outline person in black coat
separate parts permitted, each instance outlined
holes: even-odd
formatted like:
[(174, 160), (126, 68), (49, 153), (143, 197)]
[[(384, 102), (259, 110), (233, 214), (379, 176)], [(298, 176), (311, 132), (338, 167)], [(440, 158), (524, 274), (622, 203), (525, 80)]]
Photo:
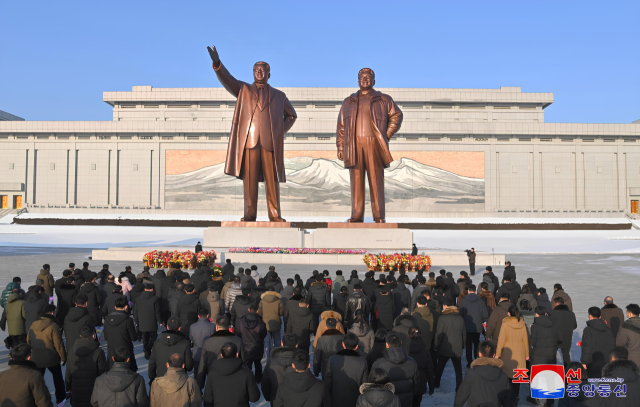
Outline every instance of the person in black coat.
[(103, 298), (99, 288), (95, 283), (96, 277), (97, 279), (97, 274), (92, 272), (89, 275), (90, 280), (86, 281), (80, 289), (80, 292), (84, 293), (88, 297), (87, 309), (94, 320), (94, 326), (101, 325), (102, 318), (101, 317), (100, 308), (102, 305)]
[(416, 256), (418, 253), (418, 249), (416, 245), (414, 244), (416, 243), (412, 244), (412, 249), (411, 254), (412, 256)]
[(205, 290), (207, 287), (205, 279), (206, 279), (205, 271), (202, 268), (202, 264), (199, 263), (193, 273), (191, 277), (191, 284), (193, 284), (196, 290), (198, 295)]
[(227, 282), (233, 277), (235, 270), (235, 268), (232, 263), (230, 259), (226, 259), (225, 264), (222, 268), (221, 272), (222, 274), (223, 284)]
[(346, 321), (346, 311), (348, 299), (349, 298), (347, 286), (343, 285), (340, 289), (340, 293), (338, 295), (334, 295), (332, 309), (340, 314), (342, 318), (342, 321)]
[(127, 266), (126, 265), (125, 270), (122, 274), (123, 277), (127, 277), (131, 285), (134, 286), (137, 284), (136, 276), (133, 274), (131, 270), (132, 270), (131, 266)]
[[(109, 367), (113, 366), (113, 356), (117, 347), (126, 347), (129, 351), (131, 355), (134, 355), (134, 350), (133, 341), (137, 340), (137, 335), (133, 320), (129, 317), (128, 310), (128, 302), (125, 296), (116, 300), (115, 305), (115, 311), (105, 318), (103, 335), (105, 340), (107, 340), (108, 358)], [(137, 371), (136, 357), (132, 357), (130, 361), (130, 367), (133, 372)]]
[(250, 402), (257, 402), (260, 398), (260, 392), (253, 374), (244, 365), (242, 359), (238, 358), (238, 347), (233, 343), (225, 343), (221, 350), (221, 357), (213, 363), (212, 369), (209, 373), (204, 390), (204, 407), (225, 407), (248, 406)]
[(517, 281), (516, 271), (515, 270), (515, 266), (512, 265), (510, 261), (506, 261), (505, 264), (505, 268), (503, 274), (503, 280), (508, 277), (511, 279), (508, 281)]
[(44, 307), (49, 304), (48, 297), (45, 293), (43, 287), (37, 286), (34, 290), (32, 294), (29, 298), (25, 300), (24, 304), (25, 318), (25, 332), (29, 332), (32, 323), (39, 319), (40, 316), (43, 312)]
[(402, 407), (411, 407), (413, 404), (413, 398), (415, 391), (419, 386), (420, 374), (416, 361), (412, 358), (408, 356), (399, 336), (396, 333), (392, 332), (387, 335), (386, 342), (387, 348), (383, 353), (383, 357), (373, 363), (372, 370), (379, 368), (387, 372), (390, 382), (395, 386), (395, 393), (400, 400)]
[(195, 372), (195, 377), (200, 388), (204, 388), (207, 376), (210, 374), (213, 368), (213, 363), (220, 357), (221, 349), (226, 343), (231, 342), (236, 345), (236, 347), (240, 353), (240, 359), (246, 360), (242, 339), (229, 330), (230, 326), (228, 317), (220, 315), (216, 321), (216, 332), (204, 341), (197, 372)]
[(178, 318), (182, 321), (181, 332), (186, 338), (188, 338), (190, 326), (198, 320), (198, 312), (201, 306), (198, 294), (193, 284), (188, 284), (184, 286), (186, 294), (178, 300), (177, 310)]
[(167, 371), (167, 363), (171, 355), (176, 353), (182, 356), (185, 364), (185, 371), (191, 371), (193, 368), (193, 360), (191, 350), (191, 342), (181, 332), (181, 323), (180, 319), (171, 317), (167, 323), (167, 331), (162, 332), (160, 336), (154, 343), (149, 360), (148, 369), (148, 373), (150, 384), (157, 377), (164, 376)]
[(488, 320), (489, 314), (486, 305), (479, 296), (475, 293), (476, 289), (475, 285), (471, 284), (467, 286), (467, 295), (461, 301), (459, 305), (460, 316), (464, 317), (466, 333), (466, 349), (467, 367), (470, 367), (471, 362), (478, 357), (478, 348), (480, 340), (480, 335), (483, 331), (483, 323)]
[(66, 341), (66, 349), (71, 350), (75, 342), (80, 336), (81, 328), (84, 326), (93, 326), (93, 319), (87, 309), (87, 304), (88, 300), (86, 295), (80, 292), (76, 297), (76, 306), (69, 311), (64, 321), (64, 329)]
[(492, 268), (491, 266), (487, 266), (486, 269), (485, 275), (488, 275), (494, 285), (493, 293), (496, 294), (500, 286), (500, 281), (497, 276), (493, 273)]
[(497, 291), (496, 298), (501, 298), (503, 293), (508, 293), (510, 297), (511, 302), (515, 305), (517, 305), (517, 301), (520, 295), (520, 291), (516, 285), (512, 281), (510, 276), (507, 276), (503, 281), (503, 283)]
[(516, 397), (512, 391), (509, 377), (502, 370), (503, 363), (501, 359), (495, 358), (496, 344), (486, 340), (480, 343), (479, 358), (472, 362), (471, 367), (467, 372), (463, 382), (456, 392), (454, 403), (454, 407), (461, 407), (466, 404), (467, 407), (493, 406), (502, 406), (509, 407), (515, 405), (516, 401)]
[(160, 307), (160, 302), (153, 291), (153, 284), (144, 285), (145, 290), (136, 302), (134, 309), (134, 321), (138, 331), (142, 334), (143, 349), (145, 355), (145, 359), (149, 360), (152, 348), (157, 337), (158, 325), (162, 326), (162, 319)]
[(378, 328), (382, 328), (388, 331), (392, 330), (394, 327), (394, 316), (396, 312), (394, 297), (390, 293), (388, 287), (384, 286), (376, 296), (376, 301), (373, 307), (375, 317)]
[(594, 378), (599, 376), (605, 364), (609, 361), (611, 352), (616, 344), (612, 331), (601, 317), (601, 310), (597, 306), (588, 308), (589, 318), (587, 325), (583, 331), (581, 347), (582, 351), (580, 362), (587, 368), (588, 377)]
[(266, 401), (272, 402), (275, 400), (278, 390), (284, 379), (285, 374), (293, 370), (292, 366), (293, 354), (297, 349), (298, 341), (297, 335), (290, 333), (284, 335), (282, 347), (272, 349), (270, 357), (268, 360), (262, 376), (261, 385), (262, 393)]
[(68, 269), (63, 271), (63, 275), (64, 276), (59, 279), (55, 280), (54, 287), (54, 292), (59, 298), (60, 294), (60, 289), (63, 283), (64, 284), (72, 284), (74, 280), (71, 276), (72, 276), (72, 272)]
[(362, 354), (357, 352), (359, 340), (357, 336), (352, 333), (348, 333), (342, 342), (338, 347), (343, 349), (338, 351), (335, 355), (330, 357), (328, 361), (326, 374), (323, 374), (323, 379), (330, 402), (331, 407), (349, 407), (354, 406), (357, 401), (360, 386), (365, 383), (368, 376), (368, 368), (366, 357)]
[(107, 282), (102, 286), (102, 291), (105, 302), (107, 301), (105, 300), (115, 292), (116, 288), (120, 288), (120, 293), (121, 291), (121, 287), (115, 283), (115, 276), (114, 276), (110, 274), (107, 278)]
[(529, 342), (530, 348), (530, 358), (531, 364), (556, 364), (556, 354), (559, 342), (559, 332), (558, 327), (550, 316), (547, 315), (545, 307), (539, 305), (535, 310), (536, 314), (534, 319), (534, 323), (531, 325)]
[(335, 355), (339, 344), (344, 340), (344, 334), (337, 329), (337, 320), (334, 318), (326, 318), (326, 330), (318, 340), (314, 352), (314, 357), (313, 370), (316, 377), (321, 373), (325, 376), (328, 361), (331, 356)]
[(314, 317), (310, 310), (306, 299), (302, 298), (295, 299), (296, 295), (287, 301), (288, 318), (285, 332), (288, 334), (291, 333), (296, 335), (298, 339), (298, 348), (304, 350), (308, 350), (311, 343), (310, 338), (312, 333), (315, 333), (314, 328)]
[(462, 383), (462, 377), (461, 358), (464, 345), (466, 342), (466, 333), (465, 322), (458, 311), (457, 307), (453, 306), (453, 300), (447, 298), (444, 302), (442, 315), (439, 317), (436, 329), (434, 343), (435, 348), (438, 354), (438, 362), (436, 372), (436, 381), (435, 386), (439, 387), (443, 371), (448, 360), (451, 359), (455, 371), (456, 379), (456, 391)]
[(322, 275), (318, 275), (315, 282), (312, 282), (308, 291), (307, 299), (310, 306), (311, 311), (314, 316), (314, 331), (317, 327), (318, 321), (322, 312), (331, 309), (331, 293)]
[(195, 253), (199, 253), (203, 251), (203, 249), (200, 241), (198, 241), (195, 247)]
[[(235, 326), (238, 320), (244, 316), (248, 313), (249, 306), (253, 304), (257, 306), (256, 302), (253, 299), (253, 295), (250, 288), (244, 287), (246, 288), (242, 288), (242, 295), (236, 296), (232, 304), (230, 315), (231, 317), (230, 321), (231, 325)], [(227, 292), (227, 296), (229, 295)]]
[(154, 292), (156, 296), (160, 299), (160, 303), (163, 296), (163, 292), (162, 289), (164, 280), (167, 278), (164, 270), (162, 269), (158, 269), (154, 275), (150, 277), (151, 280), (154, 286)]
[(78, 339), (68, 353), (65, 375), (65, 382), (67, 391), (71, 393), (71, 403), (73, 407), (91, 407), (91, 398), (96, 379), (107, 370), (107, 363), (104, 352), (96, 340), (95, 327), (86, 325), (81, 328)]
[(264, 354), (264, 341), (267, 334), (267, 327), (261, 316), (257, 314), (257, 308), (255, 304), (249, 305), (249, 313), (241, 318), (235, 328), (235, 334), (241, 337), (244, 350), (244, 358), (246, 367), (250, 370), (255, 366), (255, 378), (257, 383), (260, 383), (262, 379), (262, 366), (261, 361)]
[(293, 371), (286, 373), (283, 382), (279, 387), (276, 397), (273, 403), (273, 407), (320, 407), (324, 405), (325, 391), (325, 386), (323, 382), (315, 378), (309, 370), (309, 354), (305, 351), (300, 350), (295, 352), (292, 358)]
[(415, 390), (413, 402), (413, 407), (419, 407), (421, 403), (422, 397), (427, 391), (427, 383), (428, 385), (429, 396), (433, 394), (435, 390), (435, 380), (434, 365), (429, 351), (422, 337), (420, 327), (412, 327), (409, 331), (410, 349), (409, 356), (415, 360), (418, 366), (419, 372), (419, 377), (418, 384)]
[(577, 323), (575, 315), (564, 303), (564, 300), (560, 297), (556, 297), (554, 300), (556, 307), (551, 311), (550, 316), (559, 329), (559, 347), (561, 350), (563, 358), (563, 362), (566, 368), (571, 360), (570, 349), (572, 344), (573, 332), (577, 327)]
[(128, 301), (127, 297), (122, 293), (122, 287), (117, 285), (113, 288), (113, 292), (109, 296), (105, 298), (104, 303), (102, 307), (101, 313), (103, 318), (109, 315), (115, 311), (115, 303), (118, 298), (124, 298)]
[(161, 288), (162, 292), (161, 293), (162, 298), (161, 305), (161, 309), (164, 325), (167, 321), (171, 315), (171, 309), (169, 301), (169, 296), (172, 291), (173, 286), (176, 282), (175, 276), (167, 276), (161, 283)]

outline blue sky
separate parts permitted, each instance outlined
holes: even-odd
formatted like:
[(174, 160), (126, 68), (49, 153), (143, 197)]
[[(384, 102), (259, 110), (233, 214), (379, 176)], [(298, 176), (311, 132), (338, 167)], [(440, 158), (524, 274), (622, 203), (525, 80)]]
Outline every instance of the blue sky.
[(640, 1), (601, 2), (587, 1), (430, 2), (426, 1), (309, 2), (195, 1), (24, 2), (4, 0), (0, 6), (0, 109), (31, 120), (111, 120), (111, 108), (102, 101), (102, 91), (130, 90), (132, 85), (151, 85), (155, 87), (218, 87), (205, 46), (215, 43), (225, 64), (238, 79), (251, 80), (251, 67), (256, 60), (266, 60), (271, 64), (273, 86), (356, 86), (357, 70), (366, 66), (375, 69), (378, 87), (495, 88), (502, 86), (521, 86), (524, 92), (554, 92), (556, 102), (546, 110), (546, 122), (628, 123), (640, 118), (640, 54), (638, 50)]

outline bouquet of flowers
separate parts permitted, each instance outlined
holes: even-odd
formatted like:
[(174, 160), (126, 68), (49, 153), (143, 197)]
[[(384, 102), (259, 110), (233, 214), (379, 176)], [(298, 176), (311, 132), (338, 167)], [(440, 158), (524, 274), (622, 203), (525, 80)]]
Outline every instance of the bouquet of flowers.
[(241, 248), (231, 248), (228, 253), (254, 253), (267, 254), (271, 253), (294, 254), (355, 254), (359, 255), (367, 253), (367, 250), (351, 249), (324, 249), (302, 248), (270, 248), (248, 247)]
[(143, 260), (146, 266), (153, 268), (169, 268), (171, 263), (179, 263), (182, 268), (195, 268), (198, 263), (205, 261), (216, 261), (217, 256), (214, 250), (204, 251), (197, 253), (192, 252), (189, 250), (184, 252), (174, 251), (159, 251), (155, 250), (147, 253), (143, 256)]
[(401, 269), (409, 271), (419, 271), (417, 270), (429, 271), (431, 264), (431, 260), (429, 256), (425, 255), (417, 255), (413, 256), (405, 253), (396, 253), (392, 254), (366, 254), (363, 258), (364, 262), (370, 270), (386, 272), (392, 270), (397, 271)]

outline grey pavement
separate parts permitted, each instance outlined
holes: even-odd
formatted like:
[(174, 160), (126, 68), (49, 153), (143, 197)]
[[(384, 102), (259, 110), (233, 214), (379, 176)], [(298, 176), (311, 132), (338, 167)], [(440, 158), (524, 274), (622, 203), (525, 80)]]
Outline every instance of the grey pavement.
[[(588, 319), (587, 309), (592, 306), (602, 307), (604, 297), (609, 295), (613, 296), (615, 303), (622, 307), (631, 302), (638, 302), (636, 277), (640, 276), (640, 254), (618, 255), (604, 254), (577, 254), (531, 255), (520, 254), (507, 256), (515, 265), (519, 282), (524, 283), (527, 277), (532, 277), (538, 287), (545, 287), (550, 294), (553, 290), (553, 283), (561, 283), (572, 299), (579, 327), (574, 333), (573, 344), (571, 350), (573, 360), (579, 360), (581, 350), (575, 343), (580, 340)], [(81, 267), (82, 261), (90, 261), (92, 271), (100, 271), (103, 262), (95, 262), (88, 259), (91, 253), (89, 249), (24, 248), (0, 247), (0, 287), (4, 288), (14, 276), (20, 276), (23, 281), (23, 288), (33, 285), (43, 263), (50, 263), (54, 278), (59, 278), (70, 261)], [(424, 396), (421, 406), (452, 406), (454, 397), (455, 379), (452, 365), (448, 363), (440, 387), (433, 396)], [(282, 265), (274, 264), (281, 278), (285, 279), (300, 274), (305, 281), (313, 270), (329, 270), (332, 277), (335, 277), (336, 266)], [(127, 265), (131, 265), (135, 273), (143, 267), (143, 261), (138, 262), (109, 262), (111, 272), (115, 274), (120, 271)], [(147, 378), (147, 361), (143, 358), (142, 344), (136, 343), (135, 351), (140, 373)], [(7, 369), (8, 351), (4, 349), (0, 352), (0, 371)], [(346, 277), (352, 269), (357, 269), (362, 276), (366, 270), (365, 264), (356, 267), (346, 266), (341, 268)], [(530, 387), (523, 385), (520, 394), (520, 406), (530, 405), (525, 399)], [(456, 279), (460, 270), (468, 270), (468, 266), (448, 266), (447, 271), (453, 272)], [(258, 264), (259, 272), (264, 276), (270, 264)], [(50, 390), (54, 390), (50, 374), (46, 373), (45, 378)], [(269, 404), (262, 399), (253, 406), (265, 406)], [(477, 285), (481, 280), (481, 273), (476, 275), (473, 280)], [(502, 268), (495, 267), (494, 272), (501, 278)], [(463, 375), (466, 371), (466, 361), (463, 355)], [(6, 338), (6, 332), (0, 331), (0, 339)], [(436, 271), (441, 268), (434, 264), (432, 271)], [(485, 268), (478, 264), (478, 273)], [(244, 267), (248, 264), (236, 264), (236, 267)]]

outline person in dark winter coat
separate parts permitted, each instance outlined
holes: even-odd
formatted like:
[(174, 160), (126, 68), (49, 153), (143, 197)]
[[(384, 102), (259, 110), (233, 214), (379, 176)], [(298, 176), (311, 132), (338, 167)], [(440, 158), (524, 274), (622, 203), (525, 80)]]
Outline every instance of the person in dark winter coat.
[(99, 288), (95, 283), (97, 277), (96, 273), (90, 273), (90, 280), (84, 283), (82, 287), (80, 288), (80, 292), (84, 293), (88, 297), (87, 309), (89, 313), (94, 320), (94, 326), (101, 325), (102, 318), (101, 317), (100, 308), (102, 304), (103, 298)]
[(615, 339), (619, 330), (621, 324), (624, 320), (624, 313), (622, 309), (617, 306), (614, 302), (612, 297), (608, 296), (604, 300), (604, 305), (601, 309), (602, 318), (607, 324), (610, 327)]
[(188, 284), (184, 286), (186, 294), (179, 299), (177, 306), (177, 311), (178, 317), (182, 323), (181, 332), (187, 339), (189, 336), (189, 332), (190, 326), (198, 320), (198, 311), (200, 308), (200, 303), (197, 291), (193, 284)]
[(249, 305), (249, 313), (241, 318), (235, 328), (235, 333), (241, 337), (244, 351), (244, 358), (246, 367), (250, 370), (255, 366), (255, 371), (254, 376), (258, 384), (262, 379), (262, 366), (261, 361), (264, 354), (265, 342), (265, 338), (267, 335), (267, 327), (261, 316), (257, 314), (257, 308), (255, 304)]
[(156, 271), (156, 273), (152, 276), (151, 277), (151, 281), (153, 282), (155, 295), (160, 299), (164, 298), (163, 297), (163, 283), (167, 277), (164, 271), (165, 270), (160, 269)]
[(323, 374), (323, 380), (329, 399), (327, 405), (334, 407), (347, 407), (354, 406), (358, 398), (360, 385), (364, 383), (368, 376), (368, 367), (365, 356), (357, 352), (358, 344), (359, 340), (355, 334), (349, 332), (339, 346), (343, 348), (334, 355), (330, 357), (328, 361), (326, 374)]
[(399, 336), (392, 332), (387, 334), (386, 343), (387, 348), (383, 353), (383, 357), (375, 361), (372, 366), (372, 370), (379, 368), (387, 372), (390, 382), (394, 385), (396, 394), (400, 400), (402, 407), (411, 407), (413, 404), (413, 399), (415, 391), (419, 386), (420, 374), (416, 361), (411, 358), (407, 354)]
[(120, 287), (119, 293), (123, 292), (122, 291), (121, 287), (117, 284), (115, 282), (115, 276), (111, 275), (107, 276), (107, 281), (102, 287), (103, 298), (106, 303), (106, 299), (110, 296), (115, 292), (116, 292), (116, 287)]
[(50, 392), (45, 382), (43, 375), (39, 372), (36, 364), (30, 360), (31, 352), (31, 348), (28, 344), (21, 343), (13, 347), (10, 354), (10, 359), (7, 364), (9, 368), (0, 373), (0, 402), (2, 406), (11, 407), (53, 407), (51, 400)]
[(27, 336), (27, 342), (32, 348), (32, 356), (31, 360), (36, 364), (43, 377), (46, 370), (50, 371), (53, 377), (54, 381), (56, 400), (58, 404), (64, 401), (66, 395), (64, 382), (60, 362), (65, 363), (67, 354), (63, 342), (59, 323), (54, 316), (55, 312), (55, 306), (51, 305), (47, 305), (44, 309), (43, 313), (39, 319), (32, 324)]
[(340, 313), (343, 321), (346, 321), (346, 312), (349, 295), (348, 294), (348, 289), (346, 285), (343, 285), (338, 293), (334, 295), (332, 309), (337, 312)]
[(71, 403), (73, 407), (91, 407), (91, 398), (96, 379), (107, 370), (107, 363), (104, 352), (97, 341), (94, 327), (84, 325), (80, 331), (79, 338), (75, 343), (73, 347), (69, 349), (65, 375), (65, 382), (67, 391), (71, 393)]
[(491, 339), (494, 344), (498, 343), (499, 336), (502, 324), (503, 319), (509, 316), (508, 313), (508, 309), (512, 304), (510, 300), (510, 296), (508, 293), (504, 293), (500, 300), (497, 307), (493, 310), (487, 322), (485, 335), (484, 335), (486, 339)]
[(143, 349), (146, 359), (148, 360), (155, 341), (157, 337), (158, 325), (162, 326), (161, 306), (160, 301), (153, 291), (153, 284), (147, 284), (143, 286), (145, 290), (137, 300), (134, 309), (134, 319), (137, 329), (142, 335)]
[(295, 300), (293, 296), (287, 303), (289, 312), (288, 317), (288, 321), (286, 327), (286, 333), (292, 333), (297, 335), (298, 341), (298, 348), (303, 349), (308, 349), (311, 342), (310, 337), (313, 332), (314, 325), (314, 317), (310, 310), (306, 299), (302, 298)]
[(297, 349), (298, 339), (297, 335), (290, 333), (283, 336), (283, 346), (279, 348), (274, 348), (271, 352), (270, 358), (268, 358), (267, 363), (262, 376), (261, 385), (262, 393), (266, 401), (273, 402), (277, 394), (279, 385), (283, 382), (285, 374), (293, 370), (292, 364), (293, 354)]
[(383, 370), (378, 368), (379, 369), (372, 370), (369, 374), (367, 382), (361, 385), (359, 391), (360, 394), (356, 403), (356, 407), (401, 407), (400, 399), (395, 394), (395, 387), (389, 380), (387, 373)]
[(32, 323), (39, 319), (39, 317), (42, 313), (45, 306), (49, 304), (48, 299), (49, 299), (42, 287), (37, 287), (32, 295), (26, 300), (24, 304), (25, 314), (25, 331), (28, 332)]
[(368, 323), (364, 317), (362, 311), (358, 310), (356, 313), (356, 318), (354, 323), (348, 331), (355, 334), (359, 338), (358, 349), (367, 354), (370, 352), (373, 346), (375, 338), (375, 332), (370, 327)]
[(530, 329), (531, 334), (529, 339), (530, 351), (530, 360), (531, 364), (556, 364), (556, 353), (560, 342), (559, 337), (559, 328), (551, 317), (547, 315), (545, 307), (539, 305), (535, 311), (536, 313), (534, 321)]
[(367, 361), (370, 372), (374, 362), (383, 357), (383, 353), (386, 349), (386, 341), (387, 331), (383, 329), (379, 329), (375, 332), (373, 345), (370, 350), (367, 354)]
[(176, 282), (173, 286), (167, 297), (167, 302), (169, 309), (169, 315), (172, 317), (179, 318), (178, 309), (177, 310), (178, 304), (181, 298), (187, 294), (184, 291), (184, 285), (180, 282)]
[(220, 356), (221, 350), (224, 345), (229, 342), (234, 343), (240, 354), (240, 359), (245, 360), (243, 340), (228, 329), (230, 328), (229, 319), (225, 316), (220, 316), (216, 321), (216, 331), (212, 336), (205, 340), (202, 348), (201, 359), (195, 376), (199, 386), (204, 389), (207, 377), (213, 368), (213, 364)]
[(487, 320), (489, 316), (486, 305), (475, 292), (477, 287), (472, 284), (467, 286), (467, 294), (462, 300), (459, 306), (459, 311), (465, 322), (466, 336), (466, 341), (465, 345), (466, 349), (467, 367), (470, 367), (471, 362), (478, 357), (478, 348), (480, 340), (480, 335), (483, 330), (483, 323)]
[(314, 317), (315, 328), (317, 328), (318, 321), (322, 312), (331, 309), (331, 294), (329, 289), (322, 276), (318, 275), (315, 282), (311, 283), (310, 287), (308, 291), (307, 299), (310, 306), (310, 309)]
[(320, 407), (324, 405), (325, 391), (325, 386), (323, 382), (316, 379), (309, 370), (309, 354), (305, 351), (299, 350), (294, 353), (292, 359), (292, 364), (293, 370), (285, 374), (283, 382), (279, 387), (275, 400), (273, 402), (273, 407)]
[(249, 407), (250, 402), (257, 402), (260, 398), (260, 393), (253, 374), (244, 365), (242, 359), (238, 358), (238, 347), (233, 343), (225, 343), (221, 350), (221, 357), (214, 362), (207, 378), (206, 385), (204, 391), (204, 407)]
[(226, 259), (225, 265), (223, 266), (221, 271), (222, 273), (222, 278), (224, 283), (225, 283), (231, 279), (231, 278), (234, 274), (235, 268), (230, 259)]
[(252, 295), (250, 288), (243, 288), (240, 295), (235, 296), (230, 309), (231, 323), (234, 327), (237, 323), (237, 321), (248, 313), (248, 309), (251, 304), (255, 304)]
[(629, 351), (629, 360), (633, 361), (636, 365), (640, 366), (640, 307), (636, 304), (629, 304), (626, 308), (627, 321), (623, 322), (616, 337), (616, 346), (623, 346)]
[(64, 329), (66, 341), (66, 346), (68, 350), (72, 349), (75, 341), (80, 338), (80, 331), (83, 326), (93, 326), (94, 320), (89, 313), (86, 307), (87, 307), (88, 297), (83, 293), (79, 293), (76, 297), (76, 306), (69, 311), (65, 320), (64, 321)]
[(456, 392), (454, 403), (454, 407), (463, 407), (466, 402), (466, 407), (497, 406), (511, 407), (515, 405), (516, 398), (512, 391), (509, 378), (502, 370), (503, 363), (501, 359), (495, 358), (496, 344), (486, 340), (481, 342), (479, 352), (480, 357), (472, 362), (471, 367), (467, 372), (463, 382)]
[(426, 287), (426, 279), (422, 276), (418, 276), (417, 278), (418, 284), (413, 290), (411, 301), (410, 311), (413, 311), (416, 307), (417, 302), (418, 298), (422, 295), (424, 291), (428, 291), (429, 289), (427, 285)]
[(416, 327), (412, 327), (409, 332), (410, 347), (409, 356), (415, 360), (418, 366), (419, 374), (418, 386), (415, 390), (413, 404), (414, 407), (419, 407), (422, 401), (422, 397), (427, 391), (427, 383), (428, 385), (428, 391), (430, 395), (434, 393), (435, 389), (435, 370), (431, 355), (421, 336), (420, 328)]
[(411, 301), (412, 297), (411, 293), (405, 284), (404, 280), (398, 282), (397, 287), (393, 290), (392, 294), (395, 302), (395, 311), (394, 318), (398, 316), (404, 308), (409, 308), (411, 305)]
[(191, 284), (193, 284), (198, 294), (199, 294), (205, 290), (207, 286), (205, 280), (206, 276), (201, 264), (198, 264), (191, 277)]
[[(634, 407), (640, 405), (640, 370), (637, 364), (630, 359), (612, 358), (613, 360), (603, 367), (602, 374), (598, 377), (613, 378), (621, 378), (626, 386), (626, 398), (616, 398), (613, 394), (608, 398), (603, 399), (605, 407)], [(612, 384), (610, 389), (614, 390), (614, 385)]]
[(392, 331), (398, 333), (401, 339), (407, 353), (408, 354), (410, 350), (409, 332), (411, 328), (417, 326), (418, 321), (415, 316), (409, 315), (407, 308), (404, 313), (396, 318), (394, 321), (394, 325)]
[(510, 261), (506, 261), (505, 264), (505, 268), (503, 274), (503, 280), (508, 277), (510, 278), (510, 281), (516, 281), (517, 279), (516, 271), (515, 270), (515, 266), (512, 265)]
[(318, 340), (314, 352), (314, 357), (313, 370), (316, 377), (321, 373), (325, 377), (327, 363), (330, 357), (334, 355), (336, 352), (338, 344), (344, 340), (344, 334), (337, 329), (337, 320), (334, 318), (327, 318), (326, 323), (327, 329)]
[(596, 378), (601, 372), (603, 367), (609, 361), (611, 352), (615, 346), (615, 339), (611, 330), (602, 318), (600, 308), (596, 307), (592, 307), (588, 309), (589, 319), (582, 335), (582, 353), (580, 361), (586, 367), (589, 377)]
[(520, 291), (518, 287), (512, 280), (508, 279), (504, 279), (502, 286), (498, 290), (496, 296), (498, 298), (502, 298), (502, 294), (508, 293), (511, 301), (515, 306), (520, 295)]
[(122, 294), (122, 287), (115, 285), (113, 292), (109, 296), (105, 298), (104, 303), (101, 310), (101, 314), (103, 318), (109, 315), (115, 311), (115, 303), (118, 298), (124, 298), (128, 301), (127, 297)]
[(538, 294), (536, 298), (538, 306), (543, 306), (545, 309), (547, 314), (550, 313), (553, 308), (552, 306), (545, 288), (544, 287), (540, 287), (539, 289), (538, 287)]
[(438, 354), (438, 362), (436, 372), (435, 386), (439, 387), (444, 369), (448, 360), (451, 359), (453, 365), (455, 370), (456, 380), (456, 391), (462, 383), (461, 357), (466, 338), (465, 321), (460, 314), (457, 307), (453, 306), (453, 300), (447, 298), (444, 303), (444, 309), (442, 314), (439, 318), (436, 330), (434, 342), (434, 347)]
[(125, 347), (119, 347), (115, 350), (113, 358), (114, 362), (110, 370), (100, 376), (96, 379), (91, 398), (91, 403), (92, 407), (149, 407), (149, 399), (147, 392), (144, 378), (140, 375), (130, 370), (129, 365), (129, 361), (131, 357), (129, 350)]
[(554, 292), (551, 299), (552, 309), (553, 307), (554, 309), (557, 304), (554, 300), (559, 297), (563, 299), (563, 305), (567, 306), (568, 310), (573, 312), (572, 303), (570, 296), (565, 292), (561, 284), (554, 284)]
[[(133, 321), (128, 314), (128, 302), (125, 296), (116, 300), (115, 305), (115, 311), (105, 318), (103, 335), (107, 343), (107, 347), (108, 351), (107, 356), (108, 363), (112, 366), (115, 349), (119, 347), (126, 347), (129, 351), (131, 355), (134, 355), (134, 350), (133, 341), (137, 340), (137, 335)], [(130, 367), (133, 372), (137, 371), (137, 365), (134, 356), (130, 361)]]
[(198, 365), (201, 358), (202, 350), (205, 340), (215, 333), (216, 326), (209, 319), (209, 315), (206, 309), (202, 308), (198, 312), (199, 317), (198, 321), (191, 326), (189, 338), (192, 344), (192, 351), (194, 362), (194, 372), (197, 372)]
[(560, 341), (559, 346), (561, 350), (565, 367), (567, 366), (571, 360), (570, 349), (572, 344), (573, 332), (577, 327), (577, 323), (575, 315), (564, 303), (563, 297), (555, 297), (554, 300), (555, 308), (551, 311), (550, 316), (559, 330), (559, 337)]
[(380, 294), (376, 296), (376, 301), (374, 305), (374, 315), (376, 316), (377, 328), (383, 328), (389, 331), (393, 329), (394, 316), (396, 312), (394, 298), (390, 293), (388, 288), (386, 286), (381, 289)]
[(68, 279), (63, 278), (55, 282), (62, 282), (56, 290), (57, 296), (57, 307), (56, 318), (61, 321), (64, 321), (69, 310), (74, 307), (75, 302), (75, 298), (77, 294), (76, 288), (74, 284), (74, 280), (72, 278)]
[(171, 354), (179, 354), (183, 359), (186, 371), (191, 371), (193, 368), (193, 359), (191, 351), (191, 342), (182, 334), (181, 329), (182, 324), (180, 319), (171, 317), (167, 323), (167, 330), (161, 333), (160, 337), (154, 343), (149, 360), (148, 367), (148, 371), (149, 381), (152, 382), (157, 377), (163, 376), (167, 371), (167, 363)]
[(355, 319), (355, 314), (357, 310), (361, 310), (365, 319), (365, 320), (369, 320), (369, 317), (372, 311), (372, 305), (368, 297), (364, 294), (363, 288), (359, 283), (354, 286), (353, 292), (347, 300), (346, 315), (346, 329), (350, 328), (353, 324)]

